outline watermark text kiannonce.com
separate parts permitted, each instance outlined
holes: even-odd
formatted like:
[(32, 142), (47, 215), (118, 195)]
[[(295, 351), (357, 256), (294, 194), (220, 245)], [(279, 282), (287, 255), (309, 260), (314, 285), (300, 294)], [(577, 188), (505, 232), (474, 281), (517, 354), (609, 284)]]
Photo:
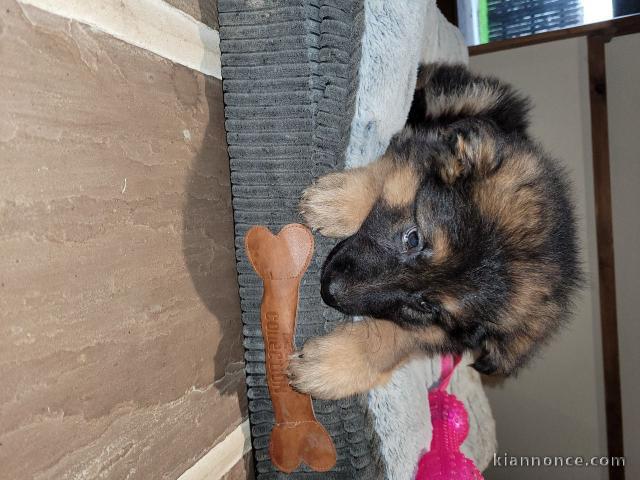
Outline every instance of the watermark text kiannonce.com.
[(607, 467), (612, 466), (621, 468), (625, 466), (625, 457), (619, 457), (595, 456), (592, 457), (578, 456), (523, 456), (511, 455), (507, 452), (499, 454), (494, 452), (493, 461), (493, 467)]

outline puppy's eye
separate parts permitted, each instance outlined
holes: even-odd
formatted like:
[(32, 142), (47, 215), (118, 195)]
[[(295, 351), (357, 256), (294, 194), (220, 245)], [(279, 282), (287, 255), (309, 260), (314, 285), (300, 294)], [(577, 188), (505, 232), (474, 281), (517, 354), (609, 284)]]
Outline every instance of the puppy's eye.
[(404, 251), (411, 252), (416, 251), (421, 249), (422, 245), (422, 239), (420, 233), (416, 227), (412, 227), (403, 234), (403, 247)]

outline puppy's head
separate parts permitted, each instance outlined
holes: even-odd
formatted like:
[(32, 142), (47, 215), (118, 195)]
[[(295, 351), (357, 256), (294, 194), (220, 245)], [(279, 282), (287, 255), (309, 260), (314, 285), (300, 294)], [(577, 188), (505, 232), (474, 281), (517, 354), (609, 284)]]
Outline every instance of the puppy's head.
[(376, 197), (371, 210), (358, 231), (352, 236), (340, 242), (330, 253), (323, 266), (321, 288), (322, 297), (327, 304), (351, 315), (365, 315), (393, 320), (409, 325), (429, 325), (438, 313), (440, 306), (432, 294), (443, 289), (439, 284), (446, 280), (453, 249), (447, 225), (456, 211), (454, 204), (460, 201), (451, 190), (429, 179), (420, 168), (394, 156), (382, 159), (392, 165), (385, 170), (386, 176), (379, 190), (368, 192)]
[[(327, 257), (322, 270), (321, 293), (325, 303), (347, 314), (389, 319), (410, 326), (421, 326), (436, 323), (459, 326), (495, 302), (493, 291), (505, 291), (500, 287), (506, 274), (504, 266), (495, 260), (495, 251), (499, 249), (498, 240), (486, 225), (472, 197), (471, 178), (452, 182), (447, 177), (446, 165), (452, 152), (447, 139), (408, 130), (396, 139), (383, 161), (388, 164), (379, 189), (368, 191), (375, 197), (368, 215), (355, 235), (341, 241)], [(471, 315), (462, 314), (467, 309)]]
[(388, 163), (378, 187), (367, 191), (373, 196), (371, 209), (356, 233), (340, 242), (325, 260), (321, 280), (321, 295), (326, 303), (349, 315), (362, 315), (391, 320), (408, 327), (440, 326), (447, 334), (445, 344), (431, 347), (435, 351), (480, 350), (481, 356), (474, 366), (481, 372), (509, 374), (522, 365), (562, 322), (567, 315), (571, 294), (580, 279), (572, 207), (567, 195), (568, 188), (561, 170), (528, 140), (502, 132), (491, 123), (466, 121), (431, 130), (407, 129), (395, 139), (382, 161)]

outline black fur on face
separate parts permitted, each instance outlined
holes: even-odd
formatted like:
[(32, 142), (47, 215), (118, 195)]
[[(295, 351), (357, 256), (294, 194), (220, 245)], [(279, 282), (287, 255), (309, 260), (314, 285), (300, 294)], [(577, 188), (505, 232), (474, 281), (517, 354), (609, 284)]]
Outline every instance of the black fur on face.
[(526, 134), (528, 101), (497, 80), (472, 75), (465, 67), (436, 65), (422, 68), (408, 126), (393, 140), (383, 160), (390, 164), (385, 172), (410, 171), (412, 175), (396, 176), (392, 189), (382, 188), (358, 231), (335, 247), (323, 264), (321, 294), (326, 303), (345, 313), (391, 320), (403, 326), (416, 329), (435, 325), (445, 330), (447, 340), (440, 345), (425, 346), (429, 351), (459, 353), (470, 348), (481, 353), (474, 367), (483, 373), (510, 374), (519, 368), (566, 321), (573, 292), (581, 280), (573, 208), (568, 196), (569, 188), (563, 171)]

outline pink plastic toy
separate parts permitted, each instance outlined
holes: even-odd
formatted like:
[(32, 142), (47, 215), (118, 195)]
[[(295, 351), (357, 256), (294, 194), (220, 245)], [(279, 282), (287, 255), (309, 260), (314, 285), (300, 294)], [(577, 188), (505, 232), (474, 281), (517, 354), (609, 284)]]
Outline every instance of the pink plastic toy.
[(455, 367), (460, 361), (460, 355), (454, 358), (450, 355), (444, 355), (441, 361), (441, 375), (439, 384), (428, 393), (433, 433), (429, 451), (423, 455), (419, 461), (416, 480), (483, 480), (483, 476), (471, 460), (463, 455), (460, 451), (460, 447), (469, 433), (468, 417), (464, 404), (453, 395), (445, 392)]

